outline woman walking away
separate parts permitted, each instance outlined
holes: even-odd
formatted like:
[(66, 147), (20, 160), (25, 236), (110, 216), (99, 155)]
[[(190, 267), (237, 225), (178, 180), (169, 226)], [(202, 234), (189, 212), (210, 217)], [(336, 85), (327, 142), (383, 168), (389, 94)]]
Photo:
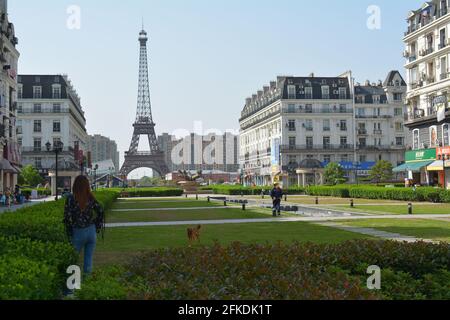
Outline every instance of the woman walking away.
[(79, 255), (84, 248), (84, 274), (88, 275), (92, 273), (93, 265), (93, 256), (96, 245), (97, 234), (104, 231), (105, 224), (104, 211), (102, 207), (96, 200), (90, 189), (90, 184), (88, 178), (84, 176), (78, 176), (75, 180), (73, 188), (73, 194), (69, 194), (66, 199), (64, 217), (64, 222), (68, 236)]

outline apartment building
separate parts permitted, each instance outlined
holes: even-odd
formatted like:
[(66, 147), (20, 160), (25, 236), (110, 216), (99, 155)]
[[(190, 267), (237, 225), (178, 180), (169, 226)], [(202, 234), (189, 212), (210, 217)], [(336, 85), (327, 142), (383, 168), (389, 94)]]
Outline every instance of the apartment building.
[[(109, 169), (113, 174), (117, 174), (120, 169), (120, 165), (119, 163), (120, 159), (120, 155), (118, 150), (117, 143), (109, 138), (97, 134), (95, 135), (91, 135), (88, 137), (87, 148), (91, 154), (91, 160), (94, 164), (97, 163), (109, 163)], [(113, 166), (110, 165), (112, 162)], [(110, 169), (113, 167), (115, 169)]]
[(21, 160), (19, 147), (17, 142), (16, 131), (17, 88), (18, 59), (20, 54), (16, 48), (18, 40), (15, 34), (14, 25), (8, 20), (8, 1), (2, 0), (0, 3), (0, 192), (3, 193), (8, 187), (11, 191), (17, 183)]
[(193, 133), (181, 139), (167, 133), (158, 136), (158, 141), (161, 150), (165, 152), (166, 161), (170, 172), (175, 172), (180, 170), (193, 171), (210, 171), (236, 173), (239, 171), (238, 146), (238, 136), (231, 133), (219, 134), (198, 135)]
[(356, 161), (360, 163), (365, 163), (369, 162), (374, 163), (381, 160), (385, 160), (390, 162), (395, 167), (403, 163), (405, 159), (405, 152), (409, 141), (408, 132), (404, 125), (404, 117), (407, 111), (404, 102), (406, 95), (407, 85), (399, 71), (390, 71), (384, 82), (380, 81), (376, 83), (372, 83), (368, 81), (363, 85), (357, 83), (354, 88), (355, 92), (355, 129), (357, 145), (357, 157)]
[(402, 102), (406, 89), (406, 84), (398, 71), (391, 71), (385, 81), (376, 83), (354, 84), (352, 73), (348, 72), (338, 77), (316, 77), (312, 74), (308, 77), (281, 76), (247, 99), (240, 120), (240, 161), (244, 184), (249, 185), (267, 185), (277, 182), (282, 182), (284, 186), (298, 185), (303, 186), (323, 183), (324, 167), (331, 162), (339, 163), (344, 169), (350, 181), (355, 181), (357, 176), (366, 176), (370, 168), (379, 160), (388, 160), (395, 166), (403, 162), (406, 136), (403, 121), (405, 110)]
[(396, 171), (406, 171), (411, 182), (426, 185), (444, 185), (450, 188), (450, 163), (443, 163), (450, 158), (450, 134), (449, 130), (450, 120), (450, 111), (448, 102), (450, 89), (449, 58), (450, 49), (449, 42), (450, 24), (449, 1), (443, 0), (433, 0), (425, 3), (419, 8), (410, 12), (408, 16), (408, 27), (404, 37), (406, 65), (405, 63), (407, 84), (408, 83), (406, 98), (408, 109), (405, 125), (409, 130), (412, 138), (411, 149), (406, 155), (407, 159), (406, 164), (396, 169)]
[(22, 165), (31, 164), (37, 168), (43, 177), (47, 177), (50, 170), (55, 168), (55, 154), (47, 150), (46, 144), (50, 143), (52, 147), (61, 142), (63, 146), (58, 163), (60, 170), (78, 170), (81, 161), (87, 154), (87, 143), (88, 137), (86, 129), (86, 121), (79, 97), (68, 77), (60, 75), (19, 75), (18, 80), (17, 134), (22, 153)]

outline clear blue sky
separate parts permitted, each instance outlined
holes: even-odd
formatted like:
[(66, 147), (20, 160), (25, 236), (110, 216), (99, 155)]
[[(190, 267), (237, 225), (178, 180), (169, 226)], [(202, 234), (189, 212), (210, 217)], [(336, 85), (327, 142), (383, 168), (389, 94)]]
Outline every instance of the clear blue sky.
[[(406, 17), (409, 10), (418, 8), (424, 1), (408, 0), (331, 0), (315, 1), (293, 0), (101, 0), (45, 0), (41, 1), (9, 0), (10, 19), (15, 23), (20, 52), (19, 73), (34, 74), (68, 73), (81, 97), (90, 134), (99, 133), (117, 140), (121, 152), (127, 149), (130, 143), (136, 106), (138, 62), (138, 35), (143, 17), (150, 36), (149, 51), (151, 88), (153, 111), (158, 133), (169, 132), (181, 128), (192, 130), (194, 120), (202, 120), (205, 128), (237, 129), (239, 116), (246, 97), (257, 91), (279, 75), (306, 75), (314, 71), (316, 75), (333, 76), (352, 69), (358, 81), (384, 79), (389, 70), (398, 69), (403, 73), (403, 33), (406, 29)], [(70, 30), (66, 27), (67, 7), (73, 4), (81, 7), (81, 30)], [(378, 5), (381, 9), (381, 30), (370, 30), (365, 26), (369, 16), (366, 12), (368, 5)]]

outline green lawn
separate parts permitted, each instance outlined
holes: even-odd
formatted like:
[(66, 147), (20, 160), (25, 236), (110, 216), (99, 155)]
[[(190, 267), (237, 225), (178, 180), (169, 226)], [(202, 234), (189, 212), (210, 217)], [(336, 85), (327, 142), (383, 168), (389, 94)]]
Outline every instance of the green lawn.
[(140, 200), (135, 201), (127, 200), (120, 200), (113, 204), (112, 209), (142, 209), (165, 208), (181, 208), (204, 207), (212, 207), (223, 206), (223, 203), (217, 202), (210, 202), (198, 200), (177, 200), (173, 201), (167, 200), (144, 200), (146, 201)]
[[(212, 245), (216, 240), (225, 246), (233, 242), (252, 243), (279, 242), (277, 241), (290, 242), (295, 241), (321, 243), (337, 243), (353, 239), (366, 239), (371, 237), (349, 232), (302, 222), (294, 222), (290, 223), (262, 223), (242, 224), (204, 225), (201, 235), (201, 245)], [(97, 265), (102, 265), (126, 261), (131, 256), (139, 252), (164, 248), (183, 247), (188, 245), (187, 232), (187, 226), (162, 226), (157, 227), (114, 228), (106, 230), (105, 241), (99, 240), (96, 252), (95, 261)]]
[(342, 222), (343, 224), (351, 226), (372, 228), (384, 231), (396, 233), (409, 236), (440, 241), (450, 242), (450, 220), (434, 220), (416, 219), (412, 220), (398, 219), (379, 219), (371, 220), (361, 220)]
[(239, 208), (233, 208), (231, 207), (227, 209), (223, 208), (216, 208), (197, 210), (177, 210), (133, 211), (123, 211), (125, 212), (109, 211), (106, 215), (107, 223), (130, 222), (151, 222), (174, 221), (184, 221), (207, 220), (241, 219), (255, 219), (268, 218), (272, 216), (270, 210), (258, 209), (251, 209), (244, 211)]
[[(381, 205), (377, 206), (361, 205), (355, 204), (355, 208), (350, 208), (350, 206), (335, 206), (331, 208), (339, 210), (346, 209), (344, 210), (355, 212), (360, 212), (382, 214), (400, 214), (404, 215), (408, 214), (408, 208), (406, 202), (405, 205)], [(450, 204), (431, 204), (413, 203), (413, 214), (450, 214)]]

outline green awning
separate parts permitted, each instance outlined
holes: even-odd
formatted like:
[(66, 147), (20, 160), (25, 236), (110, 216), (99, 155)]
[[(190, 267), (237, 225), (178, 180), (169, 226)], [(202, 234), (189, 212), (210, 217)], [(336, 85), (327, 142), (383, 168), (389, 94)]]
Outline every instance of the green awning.
[(407, 164), (403, 164), (393, 169), (393, 172), (397, 173), (401, 172), (405, 172), (408, 171), (407, 166)]
[(426, 161), (422, 161), (412, 162), (406, 163), (400, 166), (393, 169), (394, 172), (407, 172), (405, 171), (419, 172), (422, 168), (426, 167), (435, 161), (433, 160), (428, 160)]

